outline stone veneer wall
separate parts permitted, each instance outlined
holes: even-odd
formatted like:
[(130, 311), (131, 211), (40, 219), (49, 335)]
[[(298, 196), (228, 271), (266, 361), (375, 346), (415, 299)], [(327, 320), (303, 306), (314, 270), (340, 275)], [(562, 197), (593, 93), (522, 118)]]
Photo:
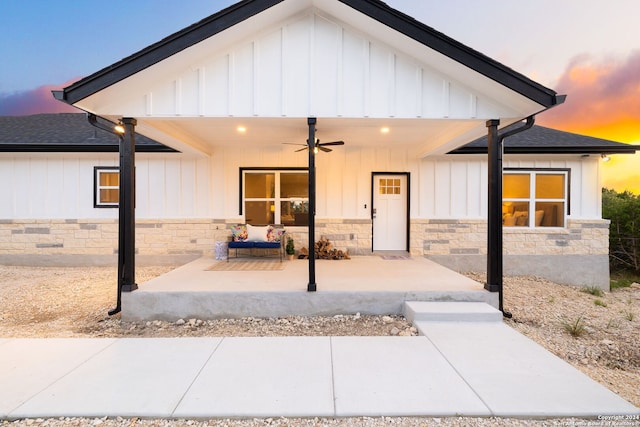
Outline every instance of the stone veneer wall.
[[(112, 264), (117, 254), (118, 242), (118, 220), (63, 220), (0, 220), (0, 263), (20, 265), (91, 265)], [(237, 222), (220, 219), (172, 219), (168, 220), (136, 220), (136, 253), (138, 262), (145, 264), (158, 263), (180, 263), (203, 256), (214, 256), (215, 242), (227, 242), (230, 238), (229, 227)], [(335, 248), (348, 250), (351, 255), (371, 254), (371, 220), (317, 220), (316, 227), (317, 238), (324, 236), (334, 243)], [(288, 235), (294, 238), (296, 251), (308, 245), (308, 227), (287, 227)]]
[[(63, 254), (112, 255), (117, 254), (118, 225), (116, 220), (0, 220), (0, 255), (22, 255), (26, 254), (49, 255)], [(228, 241), (230, 235), (229, 226), (236, 223), (223, 220), (199, 219), (176, 219), (172, 220), (137, 220), (136, 225), (136, 250), (139, 255), (185, 255), (212, 256), (216, 241)], [(570, 220), (567, 229), (546, 229), (504, 228), (504, 255), (608, 255), (609, 220)], [(410, 250), (413, 256), (444, 255), (486, 255), (487, 245), (487, 222), (482, 220), (461, 220), (411, 219)], [(372, 240), (372, 220), (352, 219), (319, 219), (316, 223), (316, 238), (323, 236), (332, 241), (336, 248), (345, 250), (354, 255), (371, 254)], [(288, 235), (294, 238), (297, 251), (308, 243), (307, 227), (287, 227)]]
[[(608, 255), (609, 245), (609, 220), (569, 220), (567, 228), (539, 228), (505, 227), (503, 233), (503, 249), (505, 255)], [(487, 222), (483, 220), (420, 220), (412, 219), (411, 227), (410, 251), (413, 256), (434, 255), (487, 255)]]
[[(580, 286), (597, 286), (609, 290), (609, 220), (568, 220), (568, 228), (526, 228), (520, 227), (504, 228), (503, 239), (503, 272), (508, 275), (534, 275), (559, 283)], [(475, 271), (486, 272), (487, 260), (487, 222), (483, 220), (435, 220), (413, 220), (411, 226), (411, 252), (413, 256), (424, 256), (458, 272)]]
[[(118, 221), (113, 219), (63, 220), (0, 220), (0, 262), (7, 264), (26, 265), (93, 265), (112, 264), (117, 255), (118, 241)], [(178, 219), (174, 220), (136, 220), (136, 253), (142, 263), (179, 263), (205, 255), (213, 256), (215, 241), (225, 239), (228, 232), (226, 223), (222, 220), (200, 219)]]
[[(609, 289), (608, 251), (609, 220), (568, 220), (568, 228), (504, 228), (504, 274), (535, 274), (560, 283), (594, 285)], [(116, 220), (0, 220), (0, 264), (17, 265), (112, 265), (117, 262), (118, 225)], [(141, 264), (175, 264), (184, 263), (202, 256), (214, 256), (215, 243), (229, 240), (232, 221), (221, 219), (174, 219), (170, 220), (137, 220), (136, 225), (136, 261)], [(456, 271), (486, 271), (487, 223), (483, 220), (458, 220), (412, 219), (410, 227), (410, 251), (413, 256), (425, 256)], [(352, 255), (371, 255), (372, 241), (372, 222), (368, 219), (321, 219), (316, 221), (316, 240), (323, 236), (330, 240), (337, 249), (347, 250)], [(294, 239), (296, 251), (308, 246), (308, 227), (287, 227), (287, 234)]]

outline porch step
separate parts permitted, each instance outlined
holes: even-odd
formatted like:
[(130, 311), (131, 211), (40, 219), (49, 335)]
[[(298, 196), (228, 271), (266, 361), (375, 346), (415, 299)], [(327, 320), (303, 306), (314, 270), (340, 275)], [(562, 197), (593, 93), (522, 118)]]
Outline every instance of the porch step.
[(501, 321), (503, 316), (501, 312), (487, 303), (481, 302), (441, 302), (419, 301), (405, 301), (403, 310), (405, 318), (412, 323), (421, 322), (484, 322), (486, 321), (497, 322)]

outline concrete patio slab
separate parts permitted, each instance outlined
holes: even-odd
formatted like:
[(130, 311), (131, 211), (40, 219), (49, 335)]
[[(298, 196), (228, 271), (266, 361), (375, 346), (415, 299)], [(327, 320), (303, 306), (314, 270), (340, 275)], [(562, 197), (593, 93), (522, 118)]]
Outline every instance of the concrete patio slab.
[(489, 416), (490, 412), (477, 395), (467, 385), (432, 344), (422, 337), (333, 337), (332, 342), (336, 405), (336, 416), (392, 416), (396, 415), (415, 416), (427, 414), (435, 416), (452, 416), (456, 415)]
[(477, 323), (465, 322), (419, 322), (415, 325), (438, 349), (472, 389), (480, 396), (493, 415), (509, 417), (529, 416), (534, 417), (554, 417), (558, 416), (595, 417), (602, 415), (640, 414), (640, 410), (599, 384), (523, 335), (502, 323), (492, 322)]
[[(221, 342), (222, 338), (180, 338), (159, 338), (155, 339), (118, 339), (92, 358), (77, 364), (73, 370), (30, 399), (11, 413), (11, 417), (47, 417), (70, 416), (99, 417), (111, 415), (161, 417), (169, 417), (216, 347)], [(46, 340), (46, 352), (58, 346), (57, 340)], [(85, 340), (76, 340), (79, 346)]]
[(387, 260), (379, 256), (359, 256), (340, 261), (320, 260), (316, 263), (317, 292), (307, 292), (308, 276), (308, 263), (304, 260), (283, 261), (283, 270), (271, 271), (208, 271), (209, 267), (218, 262), (211, 258), (201, 258), (140, 285), (137, 291), (122, 294), (122, 318), (128, 321), (163, 320), (174, 321), (180, 318), (195, 318), (280, 317), (294, 315), (310, 316), (344, 314), (402, 314), (404, 301), (465, 301), (484, 302), (497, 307), (498, 295), (485, 290), (481, 284), (423, 257)]
[(251, 338), (225, 338), (173, 413), (176, 417), (273, 417), (282, 416), (301, 417), (330, 416), (334, 415), (330, 337), (255, 337)]
[(66, 375), (78, 366), (86, 362), (116, 341), (112, 339), (58, 339), (54, 340), (42, 339), (1, 339), (0, 344), (0, 406), (0, 418), (5, 417), (22, 404), (26, 402)]

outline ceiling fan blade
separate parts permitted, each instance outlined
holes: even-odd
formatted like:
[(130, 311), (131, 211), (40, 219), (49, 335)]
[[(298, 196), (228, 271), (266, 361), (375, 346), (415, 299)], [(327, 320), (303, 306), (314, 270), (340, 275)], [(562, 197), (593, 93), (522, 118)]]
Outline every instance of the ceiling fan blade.
[(322, 146), (324, 144), (320, 144), (317, 148), (322, 151), (325, 152), (331, 152), (332, 150), (328, 148), (326, 148)]
[(302, 148), (294, 151), (297, 152), (308, 150), (308, 147), (306, 147)]
[(344, 141), (332, 141), (334, 142), (319, 143), (316, 145), (321, 146), (326, 146), (339, 145), (343, 145), (345, 144)]

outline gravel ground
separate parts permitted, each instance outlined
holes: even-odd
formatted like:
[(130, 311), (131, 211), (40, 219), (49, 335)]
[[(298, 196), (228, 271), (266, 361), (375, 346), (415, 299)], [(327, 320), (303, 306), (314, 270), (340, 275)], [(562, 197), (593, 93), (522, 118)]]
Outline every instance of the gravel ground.
[[(302, 335), (330, 336), (349, 335), (415, 335), (415, 329), (401, 316), (378, 316), (290, 317), (275, 319), (244, 318), (209, 321), (186, 319), (173, 323), (155, 321), (140, 323), (121, 322), (118, 317), (111, 318), (106, 314), (115, 304), (115, 269), (110, 267), (74, 268), (34, 268), (0, 266), (0, 337), (171, 337), (194, 336), (279, 336)], [(514, 314), (506, 323), (535, 341), (633, 404), (640, 407), (640, 285), (636, 284), (599, 296), (591, 295), (578, 288), (563, 286), (535, 277), (505, 277), (504, 308)], [(414, 426), (525, 426), (616, 425), (594, 420), (564, 419), (532, 420), (493, 418), (420, 418), (385, 417), (324, 419), (274, 418), (246, 420), (183, 420), (103, 418), (98, 419), (70, 418), (3, 421), (1, 426), (46, 426), (59, 427), (82, 426), (120, 427), (127, 426), (185, 426), (238, 427), (261, 426), (343, 427)], [(139, 283), (168, 271), (172, 267), (138, 267), (136, 276)], [(582, 335), (576, 337), (569, 334), (566, 328), (576, 324), (583, 327)], [(481, 283), (485, 278), (478, 274), (469, 274)], [(640, 421), (632, 421), (622, 425), (640, 426)]]

